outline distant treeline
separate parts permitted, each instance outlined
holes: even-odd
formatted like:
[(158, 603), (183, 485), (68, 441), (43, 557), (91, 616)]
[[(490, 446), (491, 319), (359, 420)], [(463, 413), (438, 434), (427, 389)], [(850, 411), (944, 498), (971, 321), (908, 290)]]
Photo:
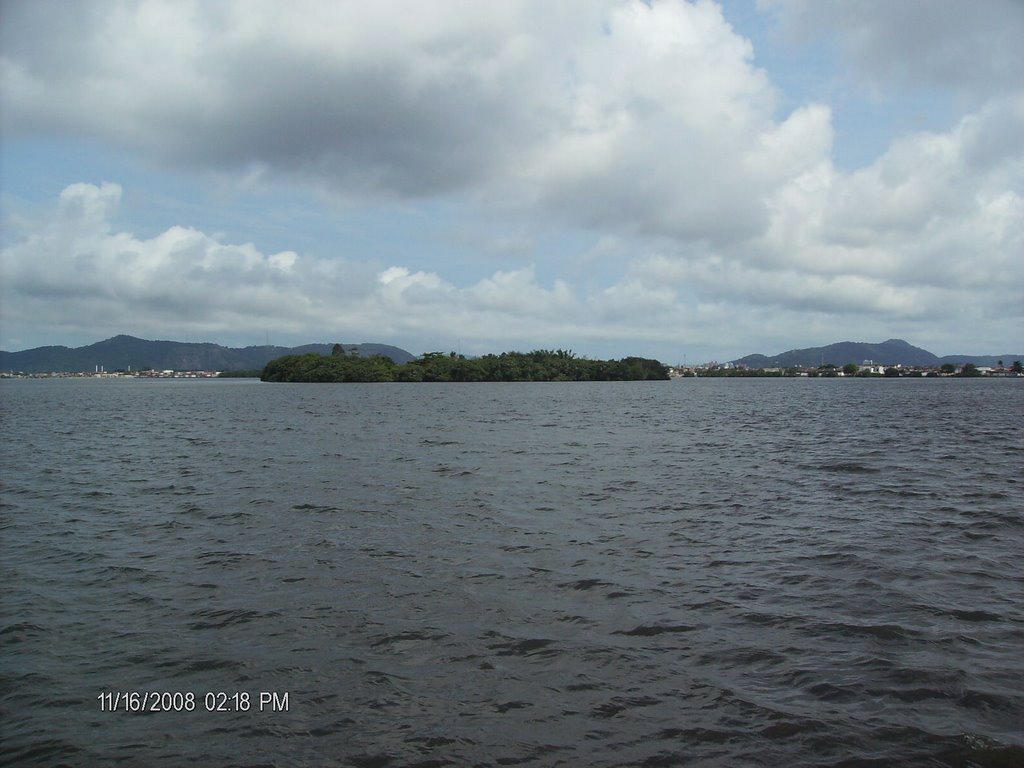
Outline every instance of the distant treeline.
[(656, 360), (630, 356), (620, 360), (594, 360), (576, 357), (570, 350), (536, 350), (528, 353), (512, 352), (469, 358), (453, 353), (432, 352), (404, 364), (396, 364), (390, 358), (382, 356), (362, 357), (348, 355), (336, 349), (335, 354), (323, 355), (315, 353), (285, 356), (271, 361), (262, 369), (261, 380), (271, 382), (502, 382), (525, 381), (609, 381), (664, 380), (669, 378), (668, 368)]

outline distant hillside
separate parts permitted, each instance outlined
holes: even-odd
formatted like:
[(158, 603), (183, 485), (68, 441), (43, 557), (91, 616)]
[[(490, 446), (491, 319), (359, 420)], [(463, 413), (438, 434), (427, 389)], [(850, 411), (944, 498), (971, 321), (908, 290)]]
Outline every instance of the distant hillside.
[[(313, 352), (329, 355), (334, 344), (311, 344), (290, 348), (275, 346), (253, 346), (242, 348), (231, 348), (211, 343), (195, 343), (168, 341), (151, 341), (125, 335), (121, 335), (90, 345), (77, 348), (49, 346), (16, 352), (0, 352), (0, 370), (30, 373), (94, 371), (98, 365), (109, 371), (130, 369), (136, 371), (145, 369), (186, 371), (191, 370), (216, 370), (220, 371), (260, 369), (270, 360), (286, 355)], [(400, 365), (414, 359), (414, 355), (397, 347), (372, 343), (368, 344), (342, 344), (346, 352), (356, 351), (360, 356), (385, 355)]]
[(928, 351), (911, 345), (903, 340), (891, 339), (881, 343), (842, 342), (820, 347), (792, 350), (773, 356), (754, 354), (732, 361), (735, 365), (753, 368), (763, 368), (816, 367), (826, 363), (840, 366), (850, 363), (860, 364), (870, 360), (876, 365), (939, 366), (945, 363), (962, 364), (970, 362), (980, 366), (993, 366), (1001, 359), (1008, 366), (1015, 360), (1024, 359), (1021, 354), (990, 355), (954, 355), (939, 357)]

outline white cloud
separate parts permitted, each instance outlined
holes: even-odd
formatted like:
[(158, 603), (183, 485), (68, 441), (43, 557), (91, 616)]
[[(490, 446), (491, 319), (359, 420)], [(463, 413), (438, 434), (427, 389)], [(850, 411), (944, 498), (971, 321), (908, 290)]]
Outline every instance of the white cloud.
[[(583, 293), (561, 278), (541, 285), (532, 267), (502, 271), (461, 286), (450, 276), (405, 266), (309, 257), (289, 250), (267, 255), (252, 243), (232, 244), (190, 227), (174, 226), (145, 240), (111, 226), (122, 192), (117, 184), (74, 184), (63, 190), (51, 213), (0, 253), (3, 281), (0, 324), (7, 336), (34, 325), (56, 334), (72, 334), (87, 317), (94, 335), (128, 332), (161, 336), (202, 333), (228, 341), (241, 329), (303, 336), (299, 341), (339, 337), (410, 344), (414, 351), (449, 346), (458, 338), (477, 351), (560, 344), (602, 350), (629, 344), (630, 350), (665, 355), (684, 345), (708, 349), (726, 333), (753, 340), (781, 322), (845, 337), (851, 315), (868, 328), (919, 327), (923, 321), (947, 327), (989, 315), (1009, 324), (1020, 320), (1021, 250), (1024, 203), (1010, 191), (984, 200), (984, 214), (945, 222), (931, 240), (898, 239), (880, 256), (874, 247), (829, 244), (814, 223), (810, 235), (794, 226), (794, 258), (744, 259), (712, 250), (668, 252), (636, 259), (621, 278)], [(977, 248), (987, 237), (995, 253), (973, 263), (956, 257), (959, 243)], [(907, 266), (927, 261), (935, 269), (916, 272)], [(844, 180), (828, 176), (828, 183), (841, 186)], [(729, 348), (736, 357), (751, 350)], [(777, 217), (793, 214), (780, 207)]]
[(767, 222), (763, 195), (827, 154), (830, 144), (829, 112), (818, 105), (799, 110), (780, 123), (773, 120), (777, 97), (765, 73), (753, 67), (750, 43), (734, 34), (715, 3), (622, 3), (609, 14), (608, 34), (583, 43), (572, 59), (571, 76), (553, 112), (558, 115), (544, 143), (535, 149), (521, 171), (524, 184), (535, 191), (538, 205), (559, 211), (570, 220), (598, 230), (733, 242), (754, 235)]
[[(312, 337), (327, 334), (428, 345), (464, 337), (483, 348), (516, 342), (550, 345), (619, 340), (674, 346), (674, 339), (727, 346), (736, 356), (756, 350), (715, 341), (727, 334), (753, 341), (772, 331), (797, 347), (849, 337), (851, 322), (884, 338), (928, 331), (984, 346), (1016, 340), (1024, 272), (1024, 71), (1018, 43), (1024, 11), (1010, 0), (959, 4), (761, 0), (794, 35), (833, 34), (854, 71), (878, 87), (955, 90), (964, 114), (944, 127), (895, 135), (880, 156), (849, 173), (835, 166), (832, 106), (780, 94), (748, 41), (734, 32), (719, 5), (709, 0), (575, 0), (555, 6), (535, 0), (476, 5), (459, 2), (295, 2), (283, 14), (278, 2), (100, 0), (72, 5), (41, 2), (6, 4), (0, 51), (0, 126), (11, 143), (37, 136), (87, 137), (204, 180), (211, 169), (259, 191), (271, 211), (279, 182), (316, 200), (344, 198), (352, 209), (388, 211), (357, 235), (360, 253), (325, 239), (313, 250), (283, 241), (276, 253), (167, 220), (145, 239), (115, 225), (121, 187), (72, 184), (44, 220), (24, 221), (3, 252), (4, 326), (72, 328), (85, 316), (102, 318), (104, 333), (193, 328), (208, 335), (267, 325)], [(395, 235), (384, 256), (374, 257), (374, 236), (417, 205), (446, 211), (452, 226), (427, 247)], [(330, 218), (338, 209), (320, 208), (309, 219)]]
[(234, 333), (240, 328), (319, 336), (344, 333), (347, 341), (412, 335), (496, 340), (548, 335), (583, 307), (564, 280), (545, 288), (537, 282), (532, 268), (500, 272), (461, 288), (435, 273), (407, 268), (303, 256), (290, 250), (266, 255), (252, 243), (230, 244), (191, 227), (173, 226), (147, 240), (114, 230), (111, 223), (122, 194), (119, 185), (78, 183), (65, 188), (53, 212), (13, 244), (0, 251), (0, 273), (3, 279), (0, 325), (7, 332), (40, 321), (54, 332), (68, 334), (88, 316), (97, 334), (193, 332)]
[(910, 135), (897, 140), (876, 163), (846, 175), (823, 160), (779, 188), (769, 201), (771, 223), (763, 235), (735, 248), (679, 247), (637, 261), (633, 271), (647, 286), (685, 286), (699, 296), (746, 306), (764, 306), (832, 316), (841, 328), (841, 318), (854, 317), (888, 323), (890, 328), (909, 327), (924, 319), (950, 333), (963, 332), (968, 325), (990, 330), (1005, 321), (1001, 335), (1023, 319), (1019, 295), (1024, 282), (1024, 147), (985, 136), (1024, 135), (1024, 96), (1002, 98), (963, 118), (947, 132)]
[(312, 308), (324, 303), (329, 295), (345, 295), (344, 263), (330, 262), (307, 265), (294, 251), (265, 255), (252, 244), (226, 244), (196, 229), (174, 225), (151, 239), (139, 239), (128, 233), (113, 231), (111, 220), (121, 199), (121, 186), (107, 183), (99, 187), (78, 182), (62, 191), (57, 210), (18, 242), (4, 248), (0, 265), (4, 280), (3, 327), (22, 326), (32, 321), (67, 331), (98, 315), (108, 333), (130, 328), (158, 331), (166, 327), (221, 330), (239, 327), (265, 327), (262, 318), (272, 318), (283, 326), (297, 329), (309, 321)]
[(301, 179), (355, 199), (372, 195), (419, 197), (472, 192), (493, 203), (542, 209), (575, 226), (689, 238), (742, 239), (759, 231), (767, 221), (762, 197), (828, 152), (831, 138), (828, 109), (812, 105), (776, 122), (777, 95), (766, 74), (754, 66), (752, 45), (733, 31), (714, 2), (579, 1), (557, 6), (530, 0), (477, 8), (453, 0), (424, 3), (303, 2), (290, 5), (287, 13), (271, 2), (117, 2), (109, 0), (65, 16), (44, 3), (16, 5), (3, 51), (4, 128), (14, 137), (35, 131), (90, 136), (126, 146), (178, 167), (225, 170), (245, 177)]

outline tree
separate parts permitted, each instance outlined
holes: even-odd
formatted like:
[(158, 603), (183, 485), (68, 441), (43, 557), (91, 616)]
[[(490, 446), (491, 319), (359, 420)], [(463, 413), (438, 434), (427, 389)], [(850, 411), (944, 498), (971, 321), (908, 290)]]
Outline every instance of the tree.
[(340, 356), (344, 354), (344, 349), (340, 343), (335, 343), (332, 348), (331, 356)]
[(978, 377), (982, 375), (974, 363), (965, 363), (961, 370), (960, 376), (967, 377)]
[(432, 352), (404, 365), (397, 365), (389, 358), (380, 355), (367, 358), (336, 352), (340, 345), (335, 345), (335, 350), (330, 356), (314, 353), (286, 356), (269, 362), (263, 370), (261, 378), (265, 381), (294, 382), (344, 382), (421, 381), (426, 382), (620, 380), (656, 380), (668, 378), (668, 369), (656, 360), (632, 357), (617, 361), (594, 361), (576, 358), (570, 351), (560, 350), (556, 351), (538, 350), (528, 353), (511, 352), (468, 359), (461, 354)]
[(844, 375), (849, 376), (853, 376), (857, 374), (858, 368), (856, 364), (851, 362), (844, 365), (842, 369)]
[(1010, 371), (1014, 373), (1019, 374), (1024, 373), (1024, 367), (1022, 367), (1022, 363), (1019, 359), (1012, 364)]
[(956, 366), (951, 363), (946, 363), (941, 366), (940, 370), (943, 374), (950, 375), (956, 372)]

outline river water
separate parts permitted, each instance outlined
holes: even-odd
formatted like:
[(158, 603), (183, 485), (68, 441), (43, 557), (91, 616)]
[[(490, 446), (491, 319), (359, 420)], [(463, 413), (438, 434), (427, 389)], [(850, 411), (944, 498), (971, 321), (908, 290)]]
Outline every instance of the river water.
[(2, 413), (1, 763), (8, 765), (531, 766), (1024, 766), (1024, 385), (1018, 380), (688, 380), (640, 383), (283, 385), (244, 381), (17, 380), (0, 382)]

